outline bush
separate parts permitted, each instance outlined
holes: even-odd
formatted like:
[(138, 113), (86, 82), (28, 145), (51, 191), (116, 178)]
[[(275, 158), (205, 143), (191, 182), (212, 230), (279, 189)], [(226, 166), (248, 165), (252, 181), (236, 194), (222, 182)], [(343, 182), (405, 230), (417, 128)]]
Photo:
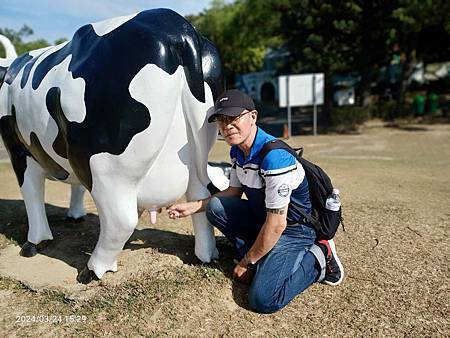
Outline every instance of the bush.
[(337, 130), (341, 132), (352, 131), (357, 130), (358, 126), (367, 121), (370, 117), (369, 107), (349, 106), (342, 106), (340, 107), (335, 107), (332, 112), (331, 117), (332, 126)]
[(375, 117), (380, 118), (384, 120), (392, 120), (397, 115), (396, 113), (397, 105), (396, 101), (392, 100), (388, 101), (382, 101), (373, 106), (372, 116)]

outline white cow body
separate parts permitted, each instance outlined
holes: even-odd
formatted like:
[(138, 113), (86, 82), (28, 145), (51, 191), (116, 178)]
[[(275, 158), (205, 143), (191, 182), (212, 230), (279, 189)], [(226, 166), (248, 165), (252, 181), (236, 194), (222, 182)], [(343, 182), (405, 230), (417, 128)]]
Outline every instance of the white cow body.
[[(170, 10), (155, 10), (79, 28), (72, 41), (19, 57), (10, 67), (0, 91), (0, 117), (2, 135), (14, 166), (25, 202), (29, 221), (28, 247), (53, 238), (44, 211), (44, 181), (46, 177), (62, 180), (73, 185), (71, 206), (68, 215), (75, 218), (85, 215), (82, 205), (83, 190), (76, 186), (81, 183), (91, 192), (99, 214), (101, 229), (99, 239), (86, 267), (100, 279), (106, 271), (117, 271), (117, 256), (138, 223), (138, 210), (147, 209), (151, 211), (170, 205), (186, 193), (188, 200), (208, 197), (207, 156), (216, 138), (217, 131), (214, 125), (207, 123), (208, 111), (222, 86), (221, 76), (211, 76), (211, 71), (221, 65), (211, 44), (199, 36), (187, 22)], [(208, 262), (217, 255), (212, 227), (208, 224), (204, 212), (193, 216), (195, 239), (195, 253), (200, 260)], [(129, 43), (130, 36), (160, 51), (144, 50), (150, 61), (138, 55), (120, 60), (116, 67), (110, 59), (123, 52), (121, 45)], [(170, 40), (176, 33), (155, 31), (151, 24), (141, 32), (143, 36), (127, 35), (138, 30), (151, 19), (166, 21), (170, 19), (181, 27), (183, 39)], [(81, 282), (90, 282), (84, 270), (78, 277)], [(109, 79), (100, 85), (95, 83), (103, 77)], [(110, 74), (104, 71), (117, 69), (117, 74)], [(186, 45), (187, 39), (192, 39), (193, 43)]]

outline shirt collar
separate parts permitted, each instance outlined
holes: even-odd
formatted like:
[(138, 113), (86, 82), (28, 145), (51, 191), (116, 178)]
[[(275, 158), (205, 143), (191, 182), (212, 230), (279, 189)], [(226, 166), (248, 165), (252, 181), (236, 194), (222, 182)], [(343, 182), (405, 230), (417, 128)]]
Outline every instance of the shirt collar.
[(246, 159), (241, 149), (237, 147), (238, 154), (241, 155), (238, 157), (240, 157), (238, 162), (245, 164), (251, 162), (258, 155), (262, 148), (264, 144), (270, 140), (270, 138), (268, 134), (258, 127), (257, 126), (257, 131), (255, 137), (255, 138), (251, 147), (249, 156)]

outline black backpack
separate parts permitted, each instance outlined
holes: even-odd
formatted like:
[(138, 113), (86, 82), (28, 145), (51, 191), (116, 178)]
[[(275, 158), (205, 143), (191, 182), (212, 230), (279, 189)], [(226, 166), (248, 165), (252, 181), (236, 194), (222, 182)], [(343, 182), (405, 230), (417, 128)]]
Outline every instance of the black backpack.
[(266, 143), (260, 152), (261, 163), (269, 151), (276, 149), (284, 149), (290, 153), (301, 163), (304, 168), (309, 187), (310, 198), (312, 205), (312, 215), (300, 210), (300, 212), (307, 222), (314, 226), (318, 240), (324, 239), (328, 240), (333, 238), (341, 222), (344, 227), (341, 208), (337, 211), (328, 210), (324, 207), (327, 199), (332, 193), (333, 188), (330, 177), (318, 166), (308, 161), (302, 157), (304, 148), (294, 149), (284, 142), (277, 139)]

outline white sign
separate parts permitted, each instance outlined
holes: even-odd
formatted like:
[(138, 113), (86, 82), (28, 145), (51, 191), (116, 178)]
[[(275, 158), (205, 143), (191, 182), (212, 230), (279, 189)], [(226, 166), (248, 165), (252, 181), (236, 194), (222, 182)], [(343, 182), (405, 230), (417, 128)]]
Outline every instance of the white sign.
[[(279, 77), (279, 106), (284, 107), (291, 106), (289, 107), (304, 106), (312, 106), (315, 102), (315, 105), (322, 105), (324, 101), (324, 73), (316, 73), (314, 74), (290, 75)], [(315, 101), (314, 103), (313, 87), (315, 87)], [(289, 93), (289, 97), (287, 99), (287, 93)]]

